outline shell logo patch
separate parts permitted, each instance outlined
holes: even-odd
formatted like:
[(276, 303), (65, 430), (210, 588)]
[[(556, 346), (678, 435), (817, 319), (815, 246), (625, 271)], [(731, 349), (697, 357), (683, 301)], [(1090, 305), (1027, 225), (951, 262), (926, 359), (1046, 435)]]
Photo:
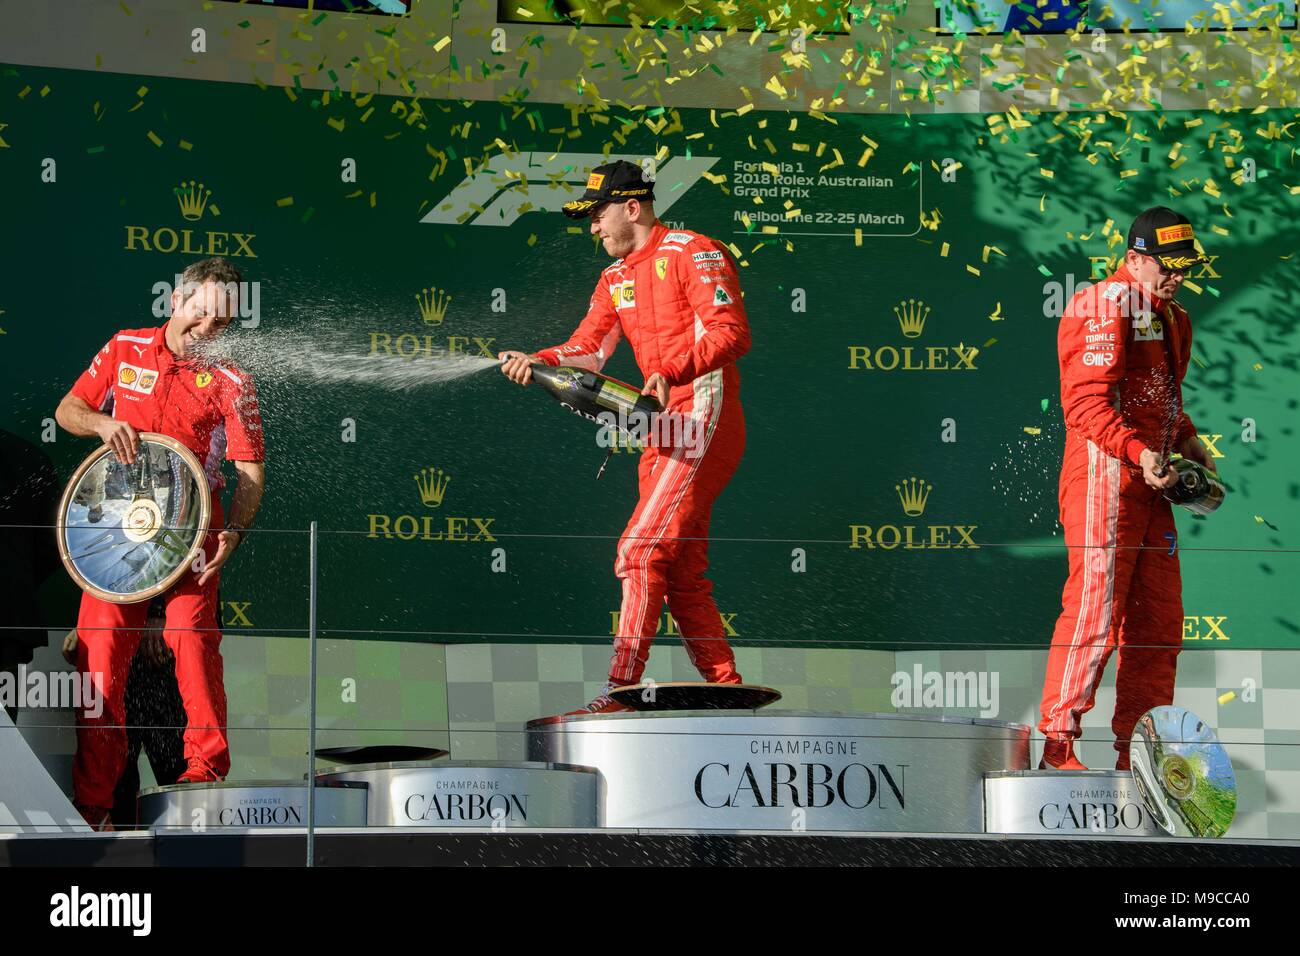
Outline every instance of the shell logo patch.
[(124, 390), (141, 394), (150, 394), (157, 380), (158, 374), (156, 370), (139, 367), (125, 362), (120, 362), (117, 377), (117, 385)]

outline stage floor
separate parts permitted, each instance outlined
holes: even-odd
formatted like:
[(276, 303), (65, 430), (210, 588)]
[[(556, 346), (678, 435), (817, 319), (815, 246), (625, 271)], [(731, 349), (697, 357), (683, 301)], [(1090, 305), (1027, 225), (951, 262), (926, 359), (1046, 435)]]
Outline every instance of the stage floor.
[[(315, 852), (317, 866), (644, 866), (648, 858), (663, 866), (1052, 866), (1300, 866), (1300, 841), (1149, 839), (1126, 837), (1044, 837), (875, 833), (676, 832), (672, 831), (419, 829), (372, 828), (317, 830)], [(306, 859), (306, 830), (229, 829), (208, 833), (140, 831), (116, 834), (15, 834), (0, 836), (0, 866), (98, 866), (301, 867)]]

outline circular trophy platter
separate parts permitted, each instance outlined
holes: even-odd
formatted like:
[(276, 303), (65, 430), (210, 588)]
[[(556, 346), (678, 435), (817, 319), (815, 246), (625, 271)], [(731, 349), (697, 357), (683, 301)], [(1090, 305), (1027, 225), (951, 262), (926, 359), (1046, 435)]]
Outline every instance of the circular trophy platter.
[(140, 447), (133, 464), (123, 464), (107, 445), (95, 451), (77, 468), (64, 491), (58, 510), (57, 538), (60, 555), (69, 574), (81, 588), (101, 600), (121, 604), (141, 602), (164, 592), (181, 578), (201, 552), (211, 513), (211, 496), (207, 479), (197, 458), (179, 442), (162, 434), (140, 433)]
[(1150, 710), (1138, 720), (1131, 742), (1131, 771), (1137, 788), (1153, 819), (1168, 833), (1175, 836), (1220, 837), (1226, 833), (1235, 815), (1237, 800), (1235, 776), (1229, 759), (1212, 728), (1191, 712), (1182, 707), (1162, 706)]

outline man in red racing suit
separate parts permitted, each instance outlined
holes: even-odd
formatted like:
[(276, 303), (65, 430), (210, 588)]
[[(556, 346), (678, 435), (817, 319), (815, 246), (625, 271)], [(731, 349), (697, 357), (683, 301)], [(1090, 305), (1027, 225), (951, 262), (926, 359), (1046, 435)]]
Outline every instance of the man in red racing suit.
[(1205, 259), (1195, 246), (1190, 223), (1172, 210), (1159, 206), (1140, 215), (1130, 231), (1124, 262), (1107, 280), (1078, 292), (1065, 309), (1057, 336), (1066, 440), (1059, 490), (1059, 507), (1069, 558), (1069, 572), (1048, 658), (1039, 729), (1046, 735), (1043, 768), (1084, 769), (1072, 750), (1082, 716), (1090, 710), (1108, 657), (1119, 646), (1113, 726), (1118, 769), (1128, 768), (1130, 738), (1137, 719), (1150, 708), (1172, 703), (1182, 628), (1181, 583), (1173, 514), (1161, 491), (1174, 483), (1174, 471), (1165, 468), (1171, 450), (1210, 468), (1214, 467), (1182, 405), (1181, 384), (1190, 358), (1192, 329), (1187, 313), (1173, 299), (1188, 267)]
[(585, 318), (568, 342), (530, 355), (502, 352), (504, 373), (526, 385), (529, 361), (600, 371), (622, 335), (628, 339), (646, 383), (643, 394), (655, 394), (668, 413), (687, 425), (674, 443), (647, 443), (639, 462), (639, 502), (618, 543), (615, 571), (623, 586), (619, 624), (606, 689), (580, 713), (624, 710), (606, 695), (610, 688), (639, 682), (666, 602), (692, 661), (707, 682), (740, 683), (706, 571), (711, 506), (734, 472), (743, 454), (745, 432), (736, 362), (750, 347), (750, 333), (735, 266), (726, 251), (715, 241), (690, 231), (669, 229), (654, 217), (652, 189), (637, 166), (619, 161), (593, 170), (585, 197), (565, 207), (571, 217), (591, 215), (591, 230), (618, 259), (602, 272)]
[[(178, 440), (196, 455), (205, 468), (212, 491), (212, 510), (202, 565), (186, 574), (159, 599), (165, 603), (164, 641), (174, 654), (177, 680), (187, 718), (183, 749), (188, 765), (179, 783), (224, 779), (230, 765), (218, 605), (219, 570), (245, 536), (262, 498), (264, 445), (259, 407), (252, 380), (231, 364), (206, 362), (196, 357), (201, 341), (221, 334), (235, 314), (234, 296), (240, 283), (239, 273), (223, 259), (208, 259), (188, 266), (172, 296), (173, 315), (162, 327), (123, 330), (112, 336), (62, 401), (55, 417), (71, 434), (102, 439), (128, 465), (139, 451), (139, 432), (157, 432)], [(107, 818), (127, 755), (125, 684), (145, 624), (150, 601), (128, 604), (110, 603), (83, 592), (78, 619), (77, 667), (93, 676), (105, 703), (99, 716), (78, 713), (76, 754), (73, 765), (74, 803), (94, 829), (113, 829)], [(223, 458), (234, 461), (239, 478), (227, 524), (221, 502)]]

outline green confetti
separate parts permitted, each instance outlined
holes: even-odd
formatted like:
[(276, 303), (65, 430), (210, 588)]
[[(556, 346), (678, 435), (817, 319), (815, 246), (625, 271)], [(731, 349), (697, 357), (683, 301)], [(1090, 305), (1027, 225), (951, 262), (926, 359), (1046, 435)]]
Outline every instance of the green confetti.
[(1046, 412), (1048, 408), (1050, 403), (1049, 399), (1045, 398), (1040, 400), (1040, 411)]
[(1040, 273), (1041, 274), (1046, 277), (1051, 277), (1052, 273), (1045, 265), (1039, 264), (1037, 268)]

